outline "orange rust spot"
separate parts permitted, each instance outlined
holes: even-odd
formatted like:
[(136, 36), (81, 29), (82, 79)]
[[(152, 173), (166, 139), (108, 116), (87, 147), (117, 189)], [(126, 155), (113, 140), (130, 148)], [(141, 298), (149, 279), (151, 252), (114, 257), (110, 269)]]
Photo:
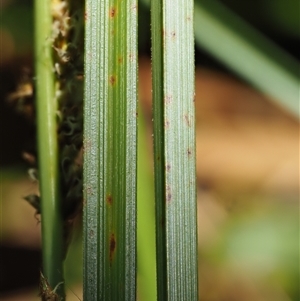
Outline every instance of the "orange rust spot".
[(121, 64), (123, 63), (123, 57), (121, 55), (118, 59), (118, 63)]
[(111, 75), (109, 79), (109, 81), (112, 86), (115, 85), (116, 79), (117, 78), (113, 75)]
[(116, 9), (117, 8), (113, 7), (111, 8), (109, 13), (111, 18), (114, 18), (116, 13)]
[(113, 256), (115, 252), (116, 246), (116, 242), (114, 234), (111, 234), (110, 240), (109, 253), (110, 263), (112, 262)]
[(110, 205), (112, 205), (113, 199), (111, 194), (109, 193), (106, 197), (106, 202)]

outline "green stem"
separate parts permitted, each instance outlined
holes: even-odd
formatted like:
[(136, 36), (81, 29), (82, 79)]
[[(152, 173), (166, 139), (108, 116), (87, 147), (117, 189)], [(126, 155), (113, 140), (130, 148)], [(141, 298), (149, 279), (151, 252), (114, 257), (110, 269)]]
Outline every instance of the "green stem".
[[(39, 168), (40, 192), (41, 196), (42, 226), (43, 271), (43, 273), (53, 290), (57, 285), (63, 281), (63, 259), (62, 236), (62, 224), (60, 208), (58, 158), (57, 124), (56, 119), (57, 103), (54, 93), (54, 79), (52, 55), (52, 44), (51, 37), (52, 31), (51, 0), (43, 1), (35, 0), (35, 46), (36, 80), (37, 110)], [(60, 284), (56, 292), (64, 299), (64, 285)]]

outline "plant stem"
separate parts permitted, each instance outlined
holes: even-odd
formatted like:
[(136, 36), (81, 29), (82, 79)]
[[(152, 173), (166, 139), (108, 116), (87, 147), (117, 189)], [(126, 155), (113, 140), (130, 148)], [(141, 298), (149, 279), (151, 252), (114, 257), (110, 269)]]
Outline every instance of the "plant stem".
[[(57, 127), (56, 118), (57, 103), (54, 93), (54, 80), (51, 39), (52, 30), (51, 1), (49, 0), (41, 1), (35, 0), (35, 46), (36, 80), (37, 111), (39, 168), (40, 191), (41, 197), (42, 225), (43, 270), (43, 273), (51, 288), (54, 289), (58, 283), (63, 282), (63, 263), (62, 230), (59, 186), (58, 155)], [(64, 284), (58, 286), (57, 293), (64, 299)]]

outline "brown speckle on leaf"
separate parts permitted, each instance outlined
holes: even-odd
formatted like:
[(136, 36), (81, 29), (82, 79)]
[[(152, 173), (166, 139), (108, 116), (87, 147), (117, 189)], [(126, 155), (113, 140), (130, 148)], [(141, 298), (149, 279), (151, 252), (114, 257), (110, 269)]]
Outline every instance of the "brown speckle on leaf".
[(113, 199), (111, 194), (109, 192), (106, 197), (106, 202), (109, 204), (107, 205), (112, 205)]
[(132, 62), (135, 60), (135, 55), (132, 53), (130, 53), (129, 56), (129, 61)]
[(167, 200), (167, 202), (171, 202), (172, 199), (172, 195), (169, 191), (166, 196)]
[(168, 164), (166, 166), (166, 170), (168, 173), (171, 169), (171, 166), (172, 165)]
[(171, 202), (172, 198), (172, 195), (170, 186), (167, 185), (166, 188), (166, 200), (168, 203)]
[(111, 75), (109, 79), (110, 84), (113, 86), (114, 86), (116, 81), (116, 77), (113, 75)]
[(110, 263), (112, 262), (113, 256), (115, 252), (116, 246), (116, 242), (114, 234), (111, 234), (110, 238), (109, 253)]
[(109, 13), (111, 18), (114, 18), (115, 17), (116, 11), (115, 7), (111, 7), (110, 9), (110, 13)]
[(191, 122), (189, 117), (188, 114), (184, 114), (184, 120), (187, 126), (190, 127), (191, 126)]
[(192, 154), (192, 150), (189, 148), (188, 147), (187, 153), (189, 158), (190, 158)]

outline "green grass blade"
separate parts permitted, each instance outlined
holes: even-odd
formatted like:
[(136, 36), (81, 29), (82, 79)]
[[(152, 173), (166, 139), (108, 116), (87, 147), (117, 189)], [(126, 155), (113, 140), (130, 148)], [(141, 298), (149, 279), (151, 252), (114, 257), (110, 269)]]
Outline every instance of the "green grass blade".
[(137, 4), (135, 0), (117, 1), (100, 1), (88, 0), (86, 4), (85, 77), (84, 136), (84, 281), (84, 299), (90, 301), (97, 300), (135, 300), (136, 292), (136, 151), (137, 87)]
[[(51, 0), (41, 1), (37, 0), (35, 3), (35, 46), (36, 80), (37, 110), (38, 137), (39, 173), (41, 200), (42, 222), (43, 274), (53, 290), (57, 285), (63, 281), (63, 269), (62, 264), (63, 258), (62, 235), (62, 226), (60, 206), (58, 159), (57, 122), (56, 124), (57, 103), (54, 93), (54, 77), (52, 55), (52, 40), (51, 42), (52, 30)], [(61, 296), (64, 296), (64, 285), (60, 284), (56, 292)]]
[(268, 95), (281, 106), (289, 111), (295, 116), (300, 117), (299, 104), (299, 71), (300, 67), (299, 62), (294, 59), (261, 34), (233, 13), (219, 2), (211, 0), (195, 1), (195, 39), (198, 44), (229, 67), (251, 83), (257, 88)]
[(153, 0), (151, 8), (152, 38), (153, 99), (154, 119), (154, 155), (155, 173), (157, 253), (157, 274), (158, 300), (197, 300), (197, 257), (196, 192), (195, 157), (194, 75), (193, 1), (163, 1)]

